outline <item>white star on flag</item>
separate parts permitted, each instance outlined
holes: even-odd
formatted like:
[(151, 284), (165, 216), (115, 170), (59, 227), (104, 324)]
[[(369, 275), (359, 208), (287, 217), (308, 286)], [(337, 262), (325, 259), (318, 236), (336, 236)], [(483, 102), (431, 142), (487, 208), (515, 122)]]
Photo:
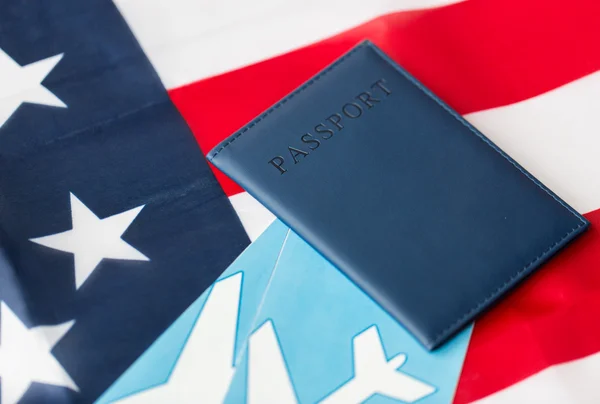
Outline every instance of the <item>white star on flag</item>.
[(63, 54), (56, 55), (24, 66), (21, 66), (0, 48), (0, 129), (16, 110), (17, 110), (21, 104), (26, 102), (40, 104), (49, 106), (67, 108), (66, 104), (41, 84), (45, 77), (49, 74), (62, 58)]
[(31, 241), (44, 246), (58, 250), (73, 253), (74, 255), (76, 288), (80, 287), (88, 278), (103, 259), (112, 259), (150, 261), (150, 259), (122, 239), (121, 237), (138, 215), (145, 205), (142, 205), (124, 212), (103, 219), (99, 218), (71, 192), (70, 197), (72, 224), (72, 229), (62, 232), (42, 237), (29, 239)]
[(0, 365), (1, 399), (2, 404), (15, 404), (20, 400), (28, 389), (32, 382), (36, 382), (66, 387), (78, 392), (78, 387), (61, 365), (50, 352), (56, 344), (68, 331), (75, 321), (68, 322), (54, 326), (42, 326), (28, 329), (4, 302), (0, 302)]

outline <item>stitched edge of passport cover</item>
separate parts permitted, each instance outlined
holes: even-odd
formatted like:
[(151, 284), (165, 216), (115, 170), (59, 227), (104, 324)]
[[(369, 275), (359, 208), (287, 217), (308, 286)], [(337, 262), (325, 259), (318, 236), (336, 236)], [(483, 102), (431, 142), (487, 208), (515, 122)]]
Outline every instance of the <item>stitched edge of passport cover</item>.
[(373, 49), (378, 55), (427, 96), (433, 100), (476, 136), (508, 161), (536, 186), (541, 189), (571, 213), (580, 223), (538, 255), (525, 266), (512, 275), (489, 295), (436, 334), (430, 345), (434, 347), (461, 328), (470, 317), (510, 289), (522, 278), (528, 275), (528, 271), (542, 263), (567, 243), (575, 233), (585, 230), (588, 226), (589, 222), (528, 172), (514, 160), (423, 85), (370, 41), (366, 40), (356, 46), (299, 87), (286, 96), (256, 118), (213, 148), (206, 158), (212, 162), (215, 157), (229, 146), (229, 145), (295, 96), (305, 90), (326, 74), (345, 62), (358, 51), (366, 47)]

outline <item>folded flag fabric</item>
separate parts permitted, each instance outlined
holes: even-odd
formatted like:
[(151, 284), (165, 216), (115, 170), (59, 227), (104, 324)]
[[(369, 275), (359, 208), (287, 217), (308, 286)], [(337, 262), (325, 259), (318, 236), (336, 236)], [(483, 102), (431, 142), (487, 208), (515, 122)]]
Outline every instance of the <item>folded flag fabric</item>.
[(171, 102), (160, 80), (113, 3), (101, 0), (83, 1), (72, 0), (27, 2), (7, 0), (0, 3), (0, 247), (0, 383), (2, 404), (52, 402), (92, 402), (105, 391), (192, 302), (198, 298), (247, 245), (249, 240), (229, 202), (201, 154), (190, 131)]
[(247, 403), (276, 403), (280, 404), (317, 403), (323, 404), (413, 402), (428, 404), (451, 402), (466, 350), (471, 330), (467, 329), (434, 352), (424, 349), (414, 337), (366, 294), (294, 233), (290, 233), (284, 244), (261, 305), (257, 313), (245, 350), (238, 361), (226, 404)]

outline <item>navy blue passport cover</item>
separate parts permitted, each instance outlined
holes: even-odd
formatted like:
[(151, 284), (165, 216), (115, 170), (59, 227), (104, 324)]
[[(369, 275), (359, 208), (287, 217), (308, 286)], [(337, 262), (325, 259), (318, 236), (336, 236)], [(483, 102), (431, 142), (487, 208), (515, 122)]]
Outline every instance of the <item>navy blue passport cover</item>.
[(212, 150), (207, 157), (210, 161), (242, 186), (358, 285), (430, 349), (437, 347), (458, 331), (588, 227), (587, 221), (375, 46), (364, 41)]

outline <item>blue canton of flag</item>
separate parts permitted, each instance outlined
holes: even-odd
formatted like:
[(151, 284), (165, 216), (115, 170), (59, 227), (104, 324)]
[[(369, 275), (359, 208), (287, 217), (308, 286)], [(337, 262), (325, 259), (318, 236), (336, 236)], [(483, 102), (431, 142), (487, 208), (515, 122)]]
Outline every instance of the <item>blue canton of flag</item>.
[(247, 236), (198, 149), (194, 139), (113, 3), (105, 0), (20, 1), (4, 0), (0, 5), (0, 247), (0, 384), (2, 404), (21, 402), (92, 402), (105, 391), (193, 301), (197, 299), (248, 244)]

